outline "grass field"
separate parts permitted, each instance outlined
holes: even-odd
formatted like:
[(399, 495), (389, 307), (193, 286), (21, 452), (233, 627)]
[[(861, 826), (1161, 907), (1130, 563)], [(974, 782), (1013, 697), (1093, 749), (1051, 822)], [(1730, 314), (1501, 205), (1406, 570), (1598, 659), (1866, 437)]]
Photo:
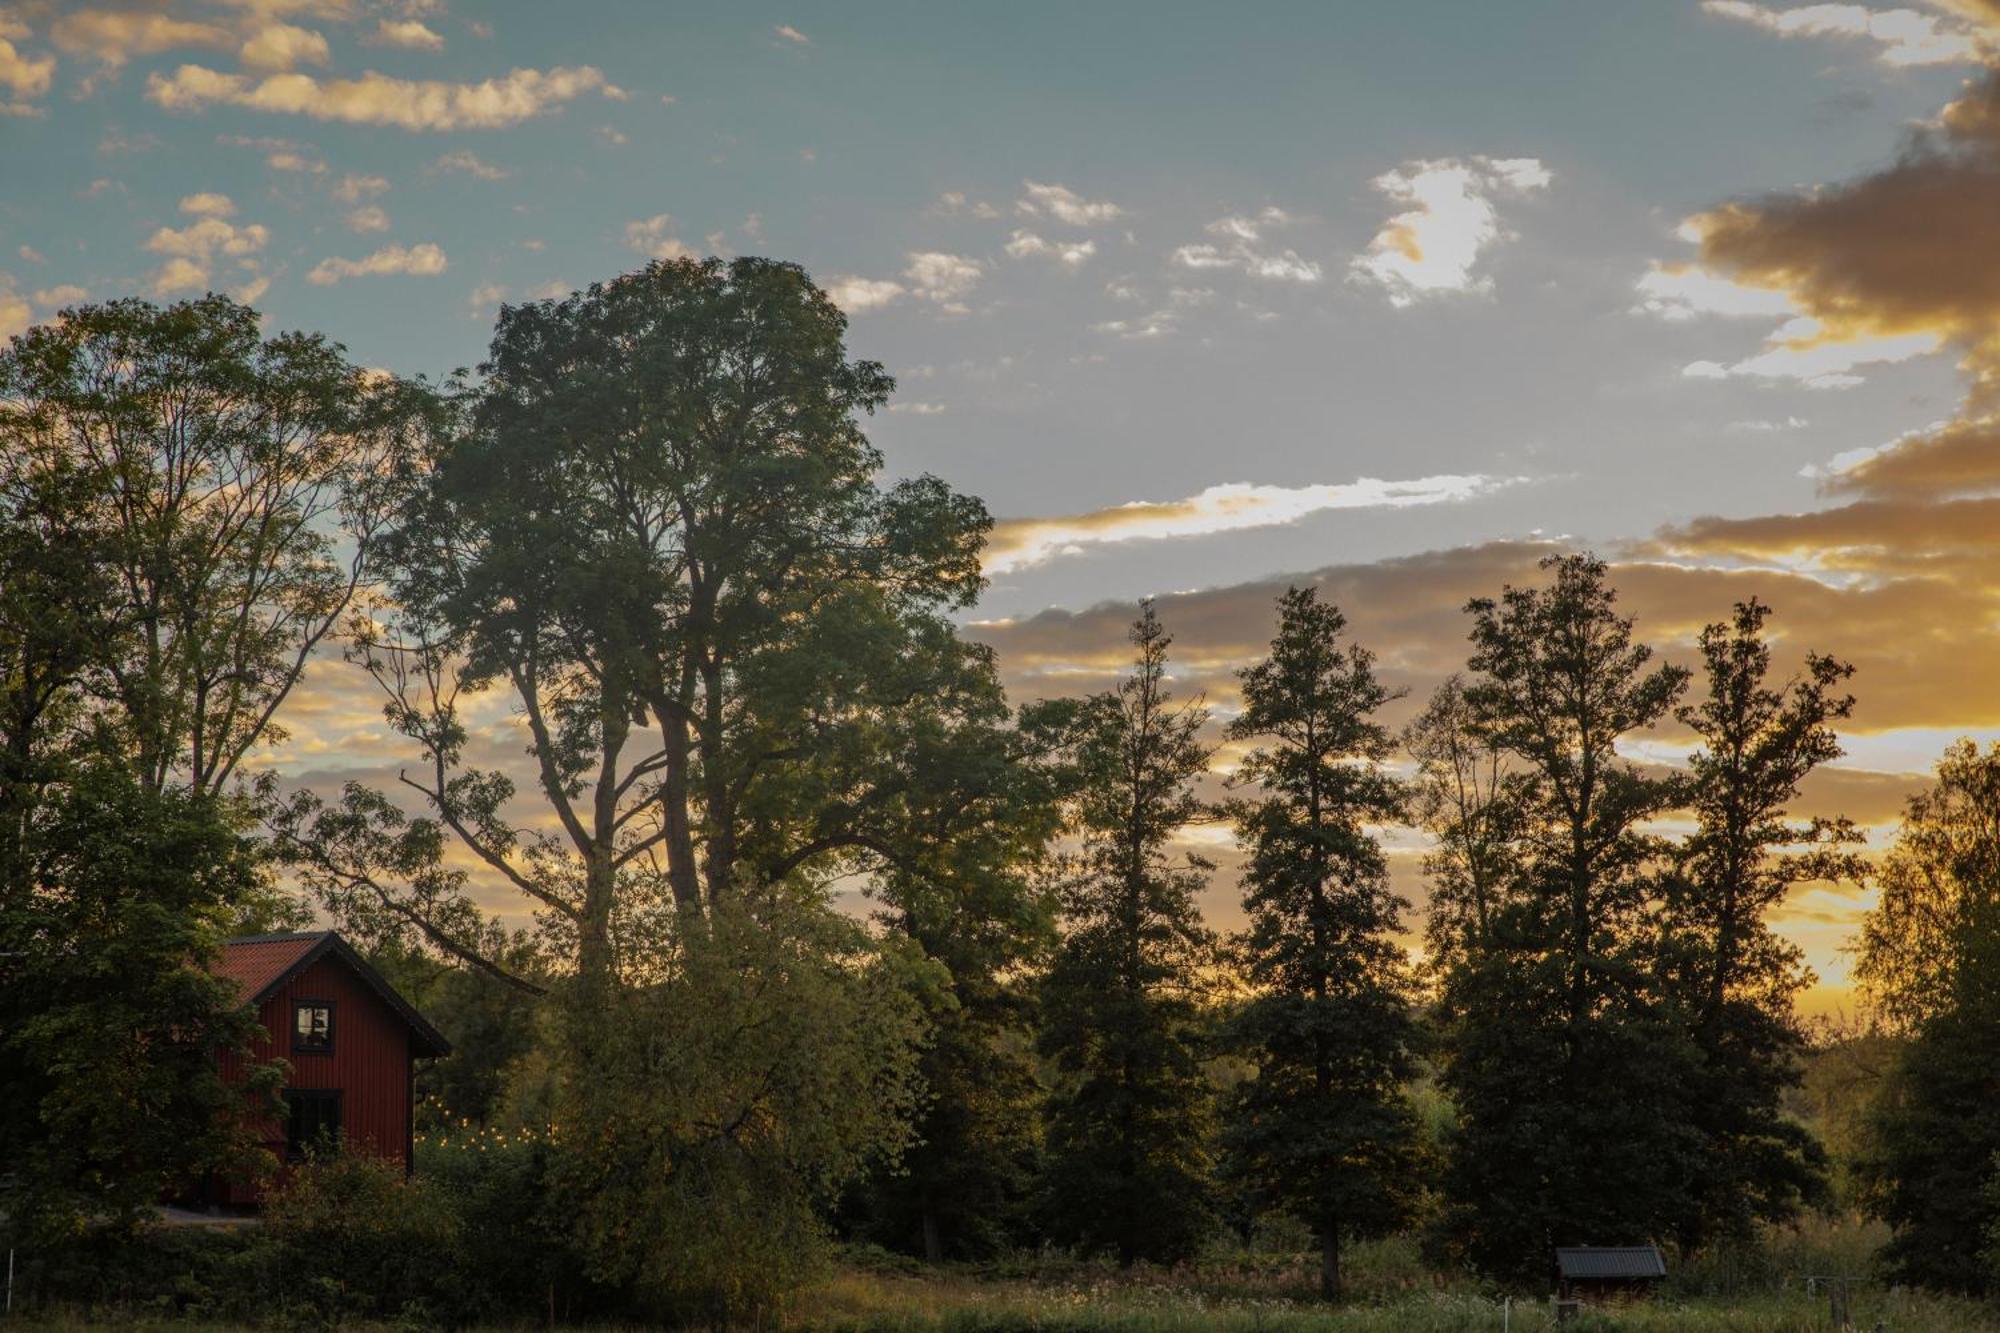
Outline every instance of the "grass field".
[[(1219, 1256), (1182, 1270), (1117, 1269), (1071, 1263), (931, 1271), (885, 1259), (870, 1266), (862, 1255), (808, 1295), (794, 1312), (794, 1327), (920, 1333), (1009, 1333), (1013, 1330), (1090, 1333), (1178, 1333), (1212, 1329), (1228, 1333), (1461, 1333), (1505, 1329), (1520, 1333), (1555, 1327), (1548, 1299), (1507, 1298), (1468, 1279), (1432, 1273), (1406, 1241), (1359, 1247), (1349, 1263), (1350, 1297), (1334, 1308), (1313, 1299), (1316, 1270), (1309, 1256)], [(1882, 1238), (1876, 1227), (1814, 1224), (1772, 1235), (1759, 1251), (1677, 1273), (1654, 1302), (1594, 1311), (1561, 1326), (1572, 1333), (1614, 1329), (1648, 1333), (1823, 1333), (1832, 1328), (1825, 1294), (1807, 1294), (1804, 1277), (1842, 1272), (1858, 1279), (1850, 1286), (1849, 1315), (1853, 1328), (1891, 1333), (2000, 1333), (2000, 1307), (1888, 1288), (1867, 1278), (1869, 1257)]]
[[(1530, 1333), (1555, 1327), (1547, 1298), (1504, 1297), (1467, 1277), (1433, 1272), (1407, 1240), (1355, 1247), (1348, 1266), (1350, 1296), (1331, 1308), (1315, 1299), (1313, 1259), (1269, 1250), (1219, 1252), (1177, 1270), (1116, 1267), (1053, 1257), (1023, 1256), (1007, 1262), (934, 1268), (879, 1251), (850, 1250), (832, 1273), (803, 1293), (774, 1326), (789, 1330), (904, 1333), (1310, 1333)], [(1889, 1288), (1869, 1276), (1871, 1258), (1884, 1236), (1878, 1226), (1815, 1222), (1770, 1234), (1756, 1249), (1710, 1258), (1674, 1272), (1655, 1301), (1594, 1311), (1561, 1326), (1568, 1333), (1825, 1333), (1832, 1328), (1826, 1296), (1806, 1291), (1807, 1275), (1844, 1273), (1854, 1277), (1849, 1306), (1852, 1328), (1868, 1333), (2000, 1333), (2000, 1307)], [(113, 1326), (157, 1333), (241, 1333), (241, 1326), (99, 1314), (0, 1320), (0, 1333), (10, 1328), (72, 1330)]]

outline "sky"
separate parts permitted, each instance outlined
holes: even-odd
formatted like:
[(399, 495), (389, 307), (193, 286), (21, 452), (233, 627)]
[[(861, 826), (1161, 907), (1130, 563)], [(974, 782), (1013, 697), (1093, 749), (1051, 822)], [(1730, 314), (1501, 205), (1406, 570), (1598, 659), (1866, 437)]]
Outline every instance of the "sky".
[[(1317, 582), (1413, 703), (1466, 656), (1464, 600), (1531, 579), (1542, 554), (1582, 546), (1606, 556), (1643, 637), (1683, 659), (1700, 627), (1753, 593), (1773, 604), (1782, 660), (1825, 650), (1857, 664), (1847, 758), (1808, 784), (1802, 812), (1851, 814), (1886, 842), (1902, 802), (1952, 737), (2000, 737), (2000, 29), (2000, 0), (1909, 0), (1905, 7), (1708, 0), (1060, 5), (511, 3), (429, 0), (0, 0), (0, 335), (85, 299), (232, 292), (280, 327), (325, 331), (365, 365), (436, 376), (479, 361), (499, 303), (548, 298), (663, 256), (765, 254), (801, 262), (849, 313), (851, 353), (884, 362), (900, 387), (869, 429), (894, 477), (930, 472), (983, 499), (998, 520), (970, 633), (992, 642), (1017, 700), (1103, 687), (1123, 664), (1136, 599), (1153, 595), (1176, 638), (1177, 682), (1227, 713), (1287, 583)], [(399, 753), (361, 679), (320, 662), (294, 702), (286, 761), (304, 781), (394, 772)], [(1805, 887), (1773, 916), (1820, 973), (1814, 1007), (1846, 1004), (1844, 942), (1872, 897), (1864, 885)], [(1687, 742), (1667, 727), (1632, 750), (1671, 763)], [(1400, 839), (1398, 879), (1420, 901), (1415, 839)], [(1231, 920), (1227, 846), (1209, 909)], [(493, 718), (495, 752), (519, 754), (505, 717)]]

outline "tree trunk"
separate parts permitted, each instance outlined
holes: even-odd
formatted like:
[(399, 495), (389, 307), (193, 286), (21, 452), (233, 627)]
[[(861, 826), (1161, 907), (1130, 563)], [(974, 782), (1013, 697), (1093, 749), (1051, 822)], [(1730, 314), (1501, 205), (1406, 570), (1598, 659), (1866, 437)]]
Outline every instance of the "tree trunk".
[(922, 1212), (922, 1230), (924, 1250), (926, 1262), (934, 1265), (942, 1262), (943, 1254), (937, 1215), (927, 1206)]
[(1321, 1227), (1321, 1254), (1320, 1291), (1322, 1298), (1331, 1301), (1339, 1298), (1341, 1287), (1339, 1224), (1335, 1221), (1329, 1221)]

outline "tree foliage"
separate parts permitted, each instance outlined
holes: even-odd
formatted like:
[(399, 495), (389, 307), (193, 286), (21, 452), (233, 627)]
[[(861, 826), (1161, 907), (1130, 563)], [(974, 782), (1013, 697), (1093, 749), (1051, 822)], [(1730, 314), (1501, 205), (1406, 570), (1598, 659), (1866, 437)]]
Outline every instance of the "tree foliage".
[(1309, 589), (1292, 588), (1279, 601), (1279, 627), (1268, 658), (1242, 671), (1243, 709), (1227, 728), (1231, 739), (1263, 742), (1243, 759), (1236, 779), (1258, 792), (1233, 806), (1239, 837), (1250, 849), (1243, 900), (1250, 923), (1234, 946), (1251, 998), (1231, 1026), (1232, 1044), (1254, 1062), (1256, 1072), (1231, 1098), (1224, 1136), (1236, 1173), (1253, 1182), (1258, 1194), (1310, 1224), (1322, 1246), (1321, 1294), (1338, 1295), (1342, 1237), (1380, 1235), (1407, 1218), (1419, 1175), (1414, 1118), (1402, 1091), (1414, 1068), (1406, 955), (1394, 935), (1403, 903), (1389, 888), (1387, 862), (1370, 826), (1399, 818), (1404, 793), (1383, 766), (1392, 751), (1390, 735), (1374, 715), (1392, 695), (1374, 676), (1372, 653), (1343, 639), (1344, 617)]
[[(944, 614), (976, 594), (984, 510), (929, 477), (879, 489), (880, 459), (854, 418), (881, 406), (893, 384), (878, 364), (845, 359), (843, 316), (795, 265), (744, 259), (663, 262), (559, 300), (504, 308), (478, 385), (461, 399), (462, 421), (409, 469), (388, 562), (393, 601), (358, 626), (353, 655), (385, 689), (389, 721), (424, 753), (423, 770), (404, 779), (425, 810), (407, 821), (378, 793), (350, 790), (336, 806), (296, 797), (277, 822), (279, 836), (334, 905), (390, 913), (438, 948), (489, 967), (466, 932), (478, 918), (463, 875), (442, 861), (444, 840), (454, 839), (541, 916), (564, 967), (599, 985), (626, 963), (616, 935), (628, 907), (664, 898), (686, 912), (790, 880), (871, 871), (913, 854), (918, 772), (990, 718), (999, 701), (988, 652), (960, 643)], [(471, 741), (472, 701), (497, 692), (520, 715), (533, 778), (525, 793)]]
[(1176, 832), (1209, 812), (1193, 785), (1207, 772), (1211, 749), (1199, 736), (1209, 714), (1199, 699), (1176, 705), (1167, 684), (1168, 635), (1148, 601), (1132, 630), (1137, 667), (1113, 692), (1093, 697), (1072, 711), (1069, 754), (1078, 778), (1069, 816), (1082, 846), (1062, 886), (1064, 935), (1045, 982), (1042, 1046), (1059, 1080), (1049, 1098), (1046, 1214), (1054, 1236), (1089, 1251), (1114, 1253), (1121, 1262), (1186, 1258), (1212, 1226), (1211, 1170), (1212, 1099), (1201, 1061), (1204, 983), (1216, 951), (1194, 901), (1212, 867), (1200, 857), (1171, 851)]
[(1795, 885), (1812, 880), (1860, 880), (1865, 867), (1849, 849), (1862, 838), (1846, 819), (1793, 820), (1787, 812), (1808, 773), (1842, 754), (1832, 724), (1849, 716), (1854, 699), (1841, 691), (1853, 668), (1830, 657), (1808, 653), (1802, 675), (1777, 688), (1768, 683), (1772, 655), (1764, 627), (1770, 609), (1754, 599), (1737, 605), (1730, 622), (1707, 625), (1699, 640), (1706, 689), (1676, 715), (1701, 743), (1689, 758), (1688, 800), (1698, 826), (1679, 847), (1664, 892), (1663, 967), (1701, 1060), (1691, 1105), (1704, 1163), (1676, 1233), (1689, 1250), (1717, 1231), (1740, 1243), (1757, 1221), (1785, 1220), (1824, 1193), (1824, 1150), (1784, 1109), (1783, 1096), (1798, 1081), (1805, 1039), (1794, 1000), (1812, 981), (1798, 947), (1775, 936), (1765, 919)]
[(232, 983), (209, 971), (223, 938), (264, 892), (256, 858), (215, 797), (150, 789), (115, 765), (98, 763), (45, 793), (27, 827), (19, 874), (0, 887), (0, 1087), (0, 1159), (8, 1164), (0, 1215), (17, 1233), (40, 1237), (73, 1233), (90, 1221), (133, 1222), (170, 1191), (187, 1188), (208, 1172), (251, 1176), (270, 1164), (251, 1128), (253, 1112), (269, 1112), (278, 1071), (258, 1068), (244, 1085), (225, 1084), (216, 1057), (223, 1050), (247, 1051), (258, 1026)]
[(1489, 916), (1490, 943), (1453, 966), (1442, 992), (1450, 1029), (1445, 1080), (1461, 1114), (1445, 1182), (1453, 1233), (1479, 1267), (1508, 1275), (1540, 1274), (1554, 1245), (1631, 1243), (1662, 1233), (1676, 1217), (1698, 1140), (1688, 1125), (1684, 1075), (1692, 1057), (1655, 987), (1653, 875), (1666, 848), (1644, 825), (1680, 802), (1680, 785), (1618, 755), (1618, 741), (1661, 720), (1686, 685), (1686, 670), (1656, 663), (1617, 611), (1602, 562), (1586, 555), (1545, 559), (1550, 583), (1471, 602), (1473, 650), (1465, 699), (1474, 736), (1518, 765), (1520, 779), (1509, 784), (1512, 861), (1520, 868)]
[(1402, 742), (1416, 766), (1408, 814), (1433, 840), (1422, 864), (1430, 891), (1425, 923), (1428, 967), (1436, 975), (1492, 947), (1493, 920), (1501, 903), (1518, 890), (1515, 815), (1523, 807), (1522, 776), (1515, 772), (1507, 755), (1484, 731), (1467, 698), (1463, 676), (1453, 674), (1440, 683), (1423, 710), (1406, 729)]
[(564, 995), (559, 1028), (569, 1051), (588, 1046), (593, 1062), (563, 1061), (556, 1098), (557, 1190), (573, 1222), (573, 1239), (593, 1278), (637, 1290), (656, 1308), (688, 1322), (725, 1322), (761, 1316), (826, 1260), (823, 1213), (837, 1193), (871, 1165), (903, 1150), (922, 1088), (917, 1061), (926, 1026), (919, 994), (943, 980), (910, 946), (876, 948), (858, 924), (807, 896), (781, 895), (758, 906), (727, 900), (705, 917), (659, 914), (639, 930), (641, 968), (610, 998), (611, 1012)]
[(28, 694), (57, 683), (87, 687), (80, 709), (151, 790), (177, 783), (204, 794), (223, 790), (253, 747), (283, 738), (275, 713), (364, 580), (384, 515), (378, 481), (385, 463), (423, 422), (427, 395), (421, 386), (370, 374), (346, 361), (342, 347), (316, 334), (262, 336), (257, 312), (219, 295), (159, 307), (135, 298), (74, 308), (16, 338), (0, 359), (0, 485), (13, 515), (56, 543), (9, 594), (60, 605), (55, 643), (22, 682)]
[(2000, 1216), (1992, 1165), (2000, 1149), (2000, 880), (2000, 744), (1982, 753), (1970, 740), (1955, 743), (1939, 763), (1934, 787), (1910, 799), (1900, 834), (1880, 873), (1881, 899), (1865, 920), (1856, 972), (1870, 996), (1909, 1039), (1870, 1115), (1870, 1148), (1861, 1164), (1864, 1183), (1873, 1210), (1896, 1230), (1884, 1258), (1902, 1279), (1952, 1290), (1989, 1293), (2000, 1283), (1984, 1251)]

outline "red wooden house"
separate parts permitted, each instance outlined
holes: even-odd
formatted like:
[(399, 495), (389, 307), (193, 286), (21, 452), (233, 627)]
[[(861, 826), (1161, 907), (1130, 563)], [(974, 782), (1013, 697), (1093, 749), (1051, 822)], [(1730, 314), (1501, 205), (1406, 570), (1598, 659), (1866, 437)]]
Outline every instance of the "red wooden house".
[[(259, 1064), (282, 1058), (291, 1068), (283, 1090), (287, 1117), (265, 1127), (265, 1145), (283, 1162), (300, 1160), (315, 1142), (337, 1140), (345, 1151), (363, 1151), (410, 1169), (413, 1149), (413, 1062), (446, 1055), (451, 1048), (439, 1032), (337, 933), (328, 931), (244, 937), (228, 941), (216, 970), (239, 984), (246, 1000), (257, 1005), (265, 1034), (256, 1041), (249, 1060)], [(257, 1203), (257, 1188), (237, 1182), (210, 1190), (213, 1203)], [(241, 1076), (245, 1059), (231, 1052), (222, 1058), (225, 1076)]]

